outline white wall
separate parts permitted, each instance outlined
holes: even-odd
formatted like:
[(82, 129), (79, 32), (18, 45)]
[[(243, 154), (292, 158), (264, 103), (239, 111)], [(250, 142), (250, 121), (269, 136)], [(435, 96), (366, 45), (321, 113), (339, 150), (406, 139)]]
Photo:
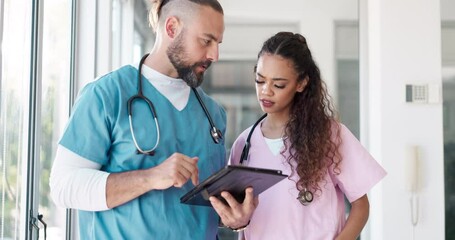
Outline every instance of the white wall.
[[(361, 41), (367, 41), (367, 59), (361, 57), (361, 61), (366, 61), (368, 70), (368, 87), (363, 95), (368, 101), (367, 112), (361, 113), (367, 116), (368, 140), (371, 152), (387, 170), (388, 174), (373, 194), (372, 200), (373, 204), (381, 204), (381, 208), (372, 209), (371, 224), (371, 239), (444, 239), (444, 215), (443, 138), (442, 105), (441, 101), (430, 104), (411, 104), (405, 102), (405, 84), (435, 84), (441, 88), (441, 17), (439, 1), (427, 0), (365, 0), (367, 15), (367, 36), (362, 36)], [(420, 146), (422, 154), (420, 172), (419, 207), (419, 222), (414, 229), (411, 223), (410, 193), (406, 189), (406, 148), (412, 145)]]
[(93, 80), (96, 75), (96, 49), (95, 51), (96, 43), (95, 39), (96, 23), (96, 1), (83, 0), (78, 2), (78, 11), (77, 34), (78, 32), (76, 43), (77, 41), (76, 54), (76, 79), (77, 87), (76, 85), (77, 92), (88, 82)]

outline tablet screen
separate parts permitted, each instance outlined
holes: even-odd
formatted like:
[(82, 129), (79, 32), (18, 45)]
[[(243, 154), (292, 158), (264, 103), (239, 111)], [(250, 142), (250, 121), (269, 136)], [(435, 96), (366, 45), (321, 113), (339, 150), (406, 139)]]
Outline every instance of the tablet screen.
[(242, 203), (245, 196), (245, 189), (248, 187), (253, 187), (254, 192), (254, 196), (256, 196), (270, 187), (287, 177), (287, 175), (282, 174), (280, 170), (257, 168), (244, 166), (228, 165), (210, 176), (183, 196), (181, 198), (181, 203), (206, 206), (211, 206), (209, 199), (210, 196), (214, 196), (225, 202), (225, 200), (220, 195), (222, 191), (226, 191), (235, 197), (238, 202)]

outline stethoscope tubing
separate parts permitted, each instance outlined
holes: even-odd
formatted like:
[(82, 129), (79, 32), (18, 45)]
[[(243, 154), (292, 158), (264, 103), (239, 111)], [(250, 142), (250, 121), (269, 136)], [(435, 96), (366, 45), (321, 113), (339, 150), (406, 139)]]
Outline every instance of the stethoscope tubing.
[[(145, 60), (149, 54), (145, 54), (141, 59), (139, 64), (138, 71), (138, 93), (130, 98), (127, 103), (128, 114), (129, 122), (130, 129), (134, 144), (136, 148), (138, 153), (149, 155), (154, 155), (155, 151), (159, 144), (160, 140), (160, 134), (159, 125), (155, 108), (152, 102), (148, 98), (143, 95), (142, 88), (142, 67)], [(139, 145), (136, 138), (134, 133), (134, 129), (132, 121), (133, 110), (132, 106), (133, 102), (138, 99), (141, 99), (145, 101), (150, 109), (151, 113), (152, 113), (155, 124), (157, 131), (157, 138), (155, 144), (152, 149), (148, 150), (143, 150)]]
[(248, 160), (249, 156), (249, 151), (251, 144), (251, 138), (254, 131), (257, 126), (267, 115), (267, 113), (266, 113), (260, 117), (254, 124), (251, 129), (248, 135), (246, 141), (245, 139), (245, 144), (241, 154), (240, 160), (240, 164), (243, 165), (247, 165)]
[[(143, 95), (142, 86), (142, 67), (145, 61), (149, 54), (145, 54), (141, 59), (139, 64), (138, 71), (138, 79), (137, 77), (138, 85), (138, 90), (137, 94), (129, 98), (127, 102), (127, 107), (129, 123), (130, 131), (132, 136), (133, 142), (137, 150), (137, 153), (139, 153), (153, 156), (155, 154), (155, 150), (158, 146), (160, 141), (160, 130), (156, 112), (155, 108), (153, 104), (147, 97)], [(157, 138), (155, 144), (152, 149), (148, 150), (142, 149), (137, 142), (136, 135), (135, 137), (132, 118), (133, 112), (132, 107), (134, 100), (144, 100), (147, 104), (150, 109), (155, 123), (157, 134)], [(220, 130), (216, 128), (215, 124), (209, 112), (201, 98), (196, 88), (192, 87), (192, 89), (209, 122), (210, 126), (210, 134), (213, 140), (216, 144), (220, 143), (222, 138), (223, 138)]]
[[(252, 133), (253, 135), (255, 129), (262, 121), (267, 115), (267, 113), (266, 113), (260, 117), (254, 124), (250, 130), (248, 134), (246, 141), (245, 139), (245, 144), (240, 157), (240, 165), (241, 165), (248, 166), (249, 152), (251, 145), (251, 141)], [(305, 188), (304, 190), (299, 192), (299, 197), (298, 195), (297, 199), (303, 206), (308, 206), (313, 200), (313, 193)]]
[(197, 88), (192, 87), (192, 91), (193, 91), (205, 114), (208, 120), (211, 127), (210, 131), (213, 141), (218, 144), (222, 138), (222, 136), (221, 131), (216, 128), (214, 123), (210, 115), (197, 90), (195, 89)]
[(154, 117), (154, 120), (157, 131), (157, 139), (155, 144), (153, 148), (149, 150), (144, 150), (138, 145), (134, 132), (132, 121), (132, 117), (133, 116), (129, 115), (129, 121), (130, 129), (133, 140), (133, 142), (139, 152), (143, 154), (148, 154), (146, 155), (152, 154), (153, 156), (154, 151), (157, 147), (159, 143), (160, 140), (160, 136), (159, 125), (156, 117)]

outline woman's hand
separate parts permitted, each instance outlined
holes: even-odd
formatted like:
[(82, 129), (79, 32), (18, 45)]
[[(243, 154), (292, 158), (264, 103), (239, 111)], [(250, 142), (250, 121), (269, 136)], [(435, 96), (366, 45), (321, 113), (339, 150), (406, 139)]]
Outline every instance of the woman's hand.
[(245, 198), (243, 203), (239, 203), (230, 193), (226, 192), (222, 192), (221, 195), (226, 201), (229, 205), (226, 205), (221, 201), (212, 195), (209, 199), (213, 207), (218, 214), (221, 218), (222, 223), (226, 226), (232, 229), (236, 229), (244, 227), (249, 224), (252, 215), (258, 204), (258, 197), (254, 197), (253, 192), (253, 188), (250, 187), (245, 190)]

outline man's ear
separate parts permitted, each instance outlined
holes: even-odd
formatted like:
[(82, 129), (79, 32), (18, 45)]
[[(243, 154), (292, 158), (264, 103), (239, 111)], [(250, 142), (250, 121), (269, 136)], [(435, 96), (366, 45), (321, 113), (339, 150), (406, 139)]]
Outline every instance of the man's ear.
[(165, 31), (168, 37), (172, 39), (176, 37), (178, 34), (180, 30), (181, 21), (175, 16), (172, 16), (168, 18), (167, 19), (165, 23)]
[(300, 81), (298, 84), (297, 88), (297, 92), (303, 92), (309, 81), (309, 77), (307, 76), (302, 80), (304, 81)]

